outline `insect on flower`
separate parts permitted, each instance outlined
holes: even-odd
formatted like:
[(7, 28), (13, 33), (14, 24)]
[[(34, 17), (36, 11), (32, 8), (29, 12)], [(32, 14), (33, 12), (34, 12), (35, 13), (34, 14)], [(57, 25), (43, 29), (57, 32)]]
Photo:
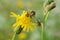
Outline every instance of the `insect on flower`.
[(17, 34), (21, 33), (21, 31), (28, 31), (31, 30), (32, 32), (34, 27), (35, 29), (38, 24), (37, 23), (33, 23), (31, 20), (33, 19), (31, 18), (35, 16), (35, 11), (22, 11), (24, 12), (20, 15), (17, 15), (13, 12), (11, 12), (11, 17), (15, 17), (16, 19), (16, 23), (13, 24), (14, 30), (15, 30)]
[(31, 12), (28, 11), (26, 16), (31, 18), (34, 17), (36, 13), (34, 12), (36, 11), (29, 11)]

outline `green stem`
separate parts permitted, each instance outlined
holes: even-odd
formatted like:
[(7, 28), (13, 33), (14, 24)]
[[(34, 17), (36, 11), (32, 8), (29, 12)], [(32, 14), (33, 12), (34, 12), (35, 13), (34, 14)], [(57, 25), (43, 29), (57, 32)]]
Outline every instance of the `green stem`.
[(44, 40), (44, 25), (45, 24), (41, 23), (42, 29), (42, 40)]
[[(43, 15), (43, 23), (41, 23), (42, 29), (42, 40), (45, 40), (45, 36), (44, 38), (45, 34), (45, 23), (48, 17), (49, 12), (46, 13), (43, 11), (44, 14), (48, 14), (47, 15)], [(44, 10), (46, 6), (46, 4), (48, 0), (45, 0), (44, 5), (43, 3)]]
[(16, 33), (14, 33), (12, 39), (13, 40), (15, 40), (15, 37)]
[(45, 21), (46, 22), (48, 18), (49, 12), (48, 12), (44, 19)]

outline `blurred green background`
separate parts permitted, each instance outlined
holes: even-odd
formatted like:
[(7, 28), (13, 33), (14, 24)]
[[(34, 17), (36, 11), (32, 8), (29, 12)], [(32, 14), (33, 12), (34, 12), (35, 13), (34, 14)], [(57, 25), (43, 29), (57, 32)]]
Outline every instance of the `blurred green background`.
[[(13, 29), (12, 25), (15, 21), (15, 18), (11, 18), (10, 16), (10, 12), (15, 12), (17, 14), (21, 14), (23, 10), (28, 10), (26, 9), (33, 10), (36, 12), (36, 18), (34, 19), (38, 20), (39, 17), (42, 21), (43, 11), (43, 6), (44, 0), (0, 0), (0, 40), (11, 40), (14, 32), (13, 33)], [(48, 19), (45, 25), (46, 30), (44, 31), (46, 32), (45, 36), (45, 40), (60, 40), (60, 0), (54, 0), (56, 4), (56, 8), (55, 8), (51, 11), (50, 12)], [(38, 28), (34, 29), (34, 32), (22, 32), (21, 35), (16, 36), (16, 40), (41, 40), (41, 27), (36, 27)]]

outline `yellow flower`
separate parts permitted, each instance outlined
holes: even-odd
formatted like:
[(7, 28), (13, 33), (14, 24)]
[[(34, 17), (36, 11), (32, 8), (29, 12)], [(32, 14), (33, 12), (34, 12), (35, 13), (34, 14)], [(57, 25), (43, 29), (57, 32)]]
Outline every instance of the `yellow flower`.
[(28, 11), (22, 11), (24, 12), (20, 15), (16, 15), (15, 13), (11, 12), (12, 15), (11, 16), (16, 18), (16, 23), (13, 24), (13, 26), (16, 30), (17, 27), (18, 29), (21, 24), (23, 26), (21, 26), (23, 29), (23, 31), (28, 31), (30, 29), (32, 32), (34, 27), (35, 29), (36, 27), (36, 23), (33, 23), (31, 20), (32, 18), (26, 16), (27, 12)]

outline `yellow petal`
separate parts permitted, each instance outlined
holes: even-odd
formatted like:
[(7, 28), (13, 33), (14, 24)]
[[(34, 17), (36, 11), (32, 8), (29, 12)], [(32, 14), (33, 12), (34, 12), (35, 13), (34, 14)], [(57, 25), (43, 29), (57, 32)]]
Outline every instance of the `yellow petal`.
[(24, 26), (23, 32), (24, 31), (26, 31), (27, 27)]
[(27, 32), (29, 32), (29, 26), (27, 29)]
[(16, 17), (18, 16), (13, 12), (11, 12), (11, 16)]
[(17, 26), (18, 22), (17, 21), (14, 25), (13, 23), (13, 27)]

